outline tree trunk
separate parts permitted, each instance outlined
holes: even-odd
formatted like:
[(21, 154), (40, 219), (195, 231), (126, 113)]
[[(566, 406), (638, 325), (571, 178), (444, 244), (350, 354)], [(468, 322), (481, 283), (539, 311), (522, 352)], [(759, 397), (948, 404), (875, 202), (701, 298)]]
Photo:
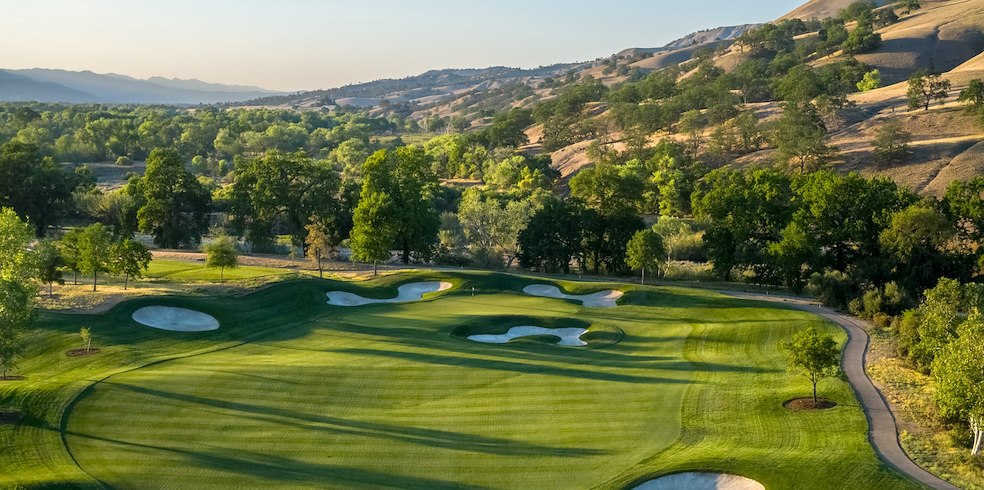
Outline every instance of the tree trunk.
[(410, 259), (409, 258), (410, 249), (409, 240), (403, 240), (403, 257), (402, 257), (404, 265), (410, 264), (409, 263)]
[(74, 285), (78, 285), (78, 271), (75, 269), (73, 269), (73, 283)]
[(49, 281), (49, 297), (53, 296), (52, 285), (53, 281)]
[(813, 401), (815, 405), (818, 402), (817, 397), (817, 380), (813, 380), (812, 385), (813, 383)]
[(378, 273), (378, 263), (379, 262), (375, 261), (373, 263), (373, 274), (375, 277)]
[(86, 353), (88, 353), (90, 351), (91, 341), (91, 336), (87, 341), (86, 349)]
[(93, 287), (92, 291), (94, 292), (96, 291), (97, 283), (97, 279), (98, 273), (94, 271), (93, 274)]
[(129, 274), (125, 274), (124, 290), (126, 291), (128, 288), (128, 284)]
[(642, 271), (641, 284), (644, 285), (645, 285), (645, 267), (642, 267)]
[(970, 425), (974, 436), (974, 440), (971, 452), (972, 456), (979, 454), (983, 443), (984, 443), (984, 426), (980, 420), (975, 417), (970, 417)]
[(224, 267), (220, 267), (220, 283), (223, 283), (224, 281)]

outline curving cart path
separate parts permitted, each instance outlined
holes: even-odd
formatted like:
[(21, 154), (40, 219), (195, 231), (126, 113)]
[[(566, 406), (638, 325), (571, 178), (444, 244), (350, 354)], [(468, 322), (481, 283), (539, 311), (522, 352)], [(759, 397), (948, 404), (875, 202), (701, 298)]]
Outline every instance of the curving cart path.
[(798, 298), (726, 291), (719, 291), (723, 294), (737, 298), (778, 303), (797, 309), (814, 313), (839, 325), (848, 333), (848, 339), (842, 359), (842, 367), (852, 387), (860, 400), (869, 425), (868, 440), (883, 460), (898, 471), (921, 483), (936, 489), (959, 490), (959, 488), (935, 476), (914, 463), (906, 454), (900, 446), (895, 419), (885, 399), (873, 384), (863, 368), (870, 338), (858, 320), (850, 316), (841, 314), (812, 302)]

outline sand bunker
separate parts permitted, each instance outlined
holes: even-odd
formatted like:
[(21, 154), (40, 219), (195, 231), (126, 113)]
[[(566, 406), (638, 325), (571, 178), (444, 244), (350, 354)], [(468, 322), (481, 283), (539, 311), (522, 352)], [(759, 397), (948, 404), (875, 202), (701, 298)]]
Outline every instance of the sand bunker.
[(400, 303), (421, 300), (424, 294), (447, 290), (451, 288), (453, 284), (446, 282), (442, 282), (432, 281), (430, 282), (418, 282), (405, 284), (398, 287), (398, 293), (395, 298), (387, 299), (378, 299), (366, 298), (354, 293), (339, 291), (332, 291), (327, 293), (328, 299), (327, 303), (331, 305), (340, 306), (358, 306), (377, 303)]
[(132, 319), (137, 322), (150, 327), (166, 330), (182, 332), (197, 332), (217, 330), (220, 326), (218, 321), (210, 315), (200, 312), (183, 308), (162, 306), (148, 306), (136, 310), (132, 315)]
[(765, 486), (754, 480), (736, 475), (699, 472), (687, 472), (668, 475), (648, 481), (634, 488), (634, 490), (764, 490)]
[(585, 295), (574, 295), (562, 293), (559, 288), (551, 285), (535, 284), (524, 287), (523, 292), (530, 295), (553, 298), (579, 300), (585, 307), (613, 307), (617, 306), (617, 300), (625, 293), (615, 290), (607, 290)]
[(470, 340), (479, 342), (500, 344), (505, 343), (517, 338), (533, 336), (546, 335), (555, 336), (561, 339), (556, 345), (567, 346), (584, 346), (588, 344), (579, 338), (588, 330), (581, 328), (547, 328), (535, 326), (516, 326), (509, 329), (508, 333), (502, 334), (481, 334), (471, 335), (467, 337)]

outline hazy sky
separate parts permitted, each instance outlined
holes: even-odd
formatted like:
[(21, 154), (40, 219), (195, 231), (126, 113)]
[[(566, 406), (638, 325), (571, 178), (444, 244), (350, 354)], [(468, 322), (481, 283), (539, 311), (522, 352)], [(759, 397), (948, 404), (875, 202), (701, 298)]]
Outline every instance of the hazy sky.
[(554, 63), (591, 60), (630, 47), (655, 47), (694, 31), (712, 27), (773, 20), (806, 0), (657, 0), (595, 1), (501, 0), (480, 2), (463, 0), (277, 0), (0, 0), (0, 68), (56, 68), (118, 73), (143, 78), (156, 75), (237, 84), (250, 84), (278, 90), (326, 88), (381, 78), (403, 77), (438, 68), (486, 67), (496, 65), (532, 67)]

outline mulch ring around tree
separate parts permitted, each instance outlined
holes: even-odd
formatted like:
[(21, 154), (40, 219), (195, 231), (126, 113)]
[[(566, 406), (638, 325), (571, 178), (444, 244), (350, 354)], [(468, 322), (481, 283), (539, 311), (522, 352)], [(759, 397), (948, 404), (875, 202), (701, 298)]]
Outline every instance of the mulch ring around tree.
[(23, 380), (25, 376), (17, 375), (9, 375), (5, 376), (0, 376), (0, 382), (7, 381), (16, 381)]
[(804, 398), (798, 398), (786, 401), (783, 406), (790, 410), (797, 411), (820, 410), (833, 408), (837, 405), (835, 402), (820, 398), (819, 397), (815, 403), (812, 397), (808, 397)]
[(97, 347), (93, 347), (88, 349), (83, 348), (73, 349), (66, 352), (66, 356), (73, 357), (79, 357), (96, 354), (101, 350)]
[(23, 413), (17, 410), (7, 409), (0, 409), (0, 425), (5, 424), (12, 424), (16, 423), (22, 419), (24, 415)]

